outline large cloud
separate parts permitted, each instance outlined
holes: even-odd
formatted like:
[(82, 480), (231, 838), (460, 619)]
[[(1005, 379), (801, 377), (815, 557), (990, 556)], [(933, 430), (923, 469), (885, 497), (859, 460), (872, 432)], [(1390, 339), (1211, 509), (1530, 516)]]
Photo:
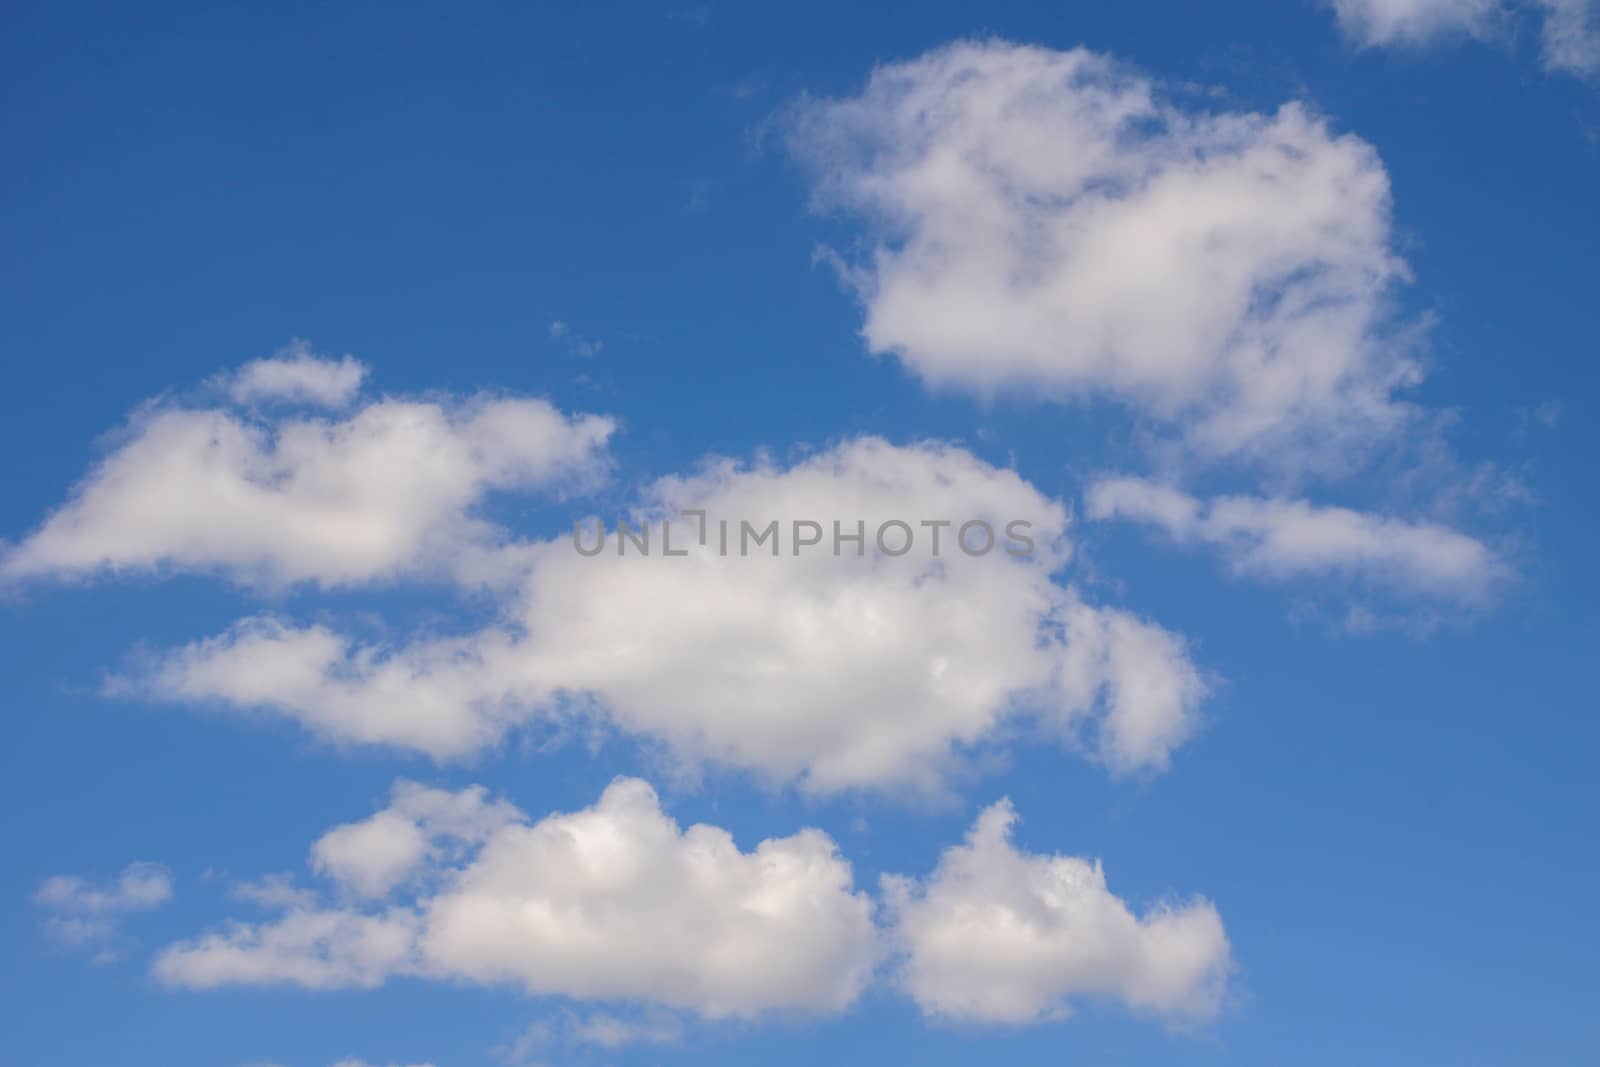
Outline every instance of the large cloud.
[[(233, 985), (295, 985), (314, 989), (369, 988), (397, 975), (521, 987), (530, 994), (656, 1004), (717, 1018), (783, 1013), (832, 1013), (852, 1004), (870, 977), (878, 954), (870, 900), (853, 888), (851, 869), (825, 834), (809, 829), (741, 851), (726, 831), (705, 824), (682, 828), (661, 810), (654, 790), (638, 779), (617, 779), (592, 807), (531, 822), (471, 790), (454, 796), (428, 791), (427, 810), (467, 816), (423, 826), (426, 843), (440, 845), (463, 825), (482, 830), (484, 810), (497, 809), (500, 820), (459, 858), (431, 849), (407, 889), (364, 907), (292, 905), (286, 914), (260, 924), (236, 923), (202, 938), (170, 946), (153, 965), (158, 979), (196, 989)], [(416, 819), (418, 787), (402, 785), (396, 789), (396, 806), (374, 816)], [(371, 841), (373, 865), (388, 864), (386, 849)]]
[(863, 333), (871, 350), (894, 354), (928, 383), (977, 391), (1116, 398), (1172, 429), (1203, 455), (1264, 457), (1285, 463), (1345, 464), (1354, 450), (1406, 421), (1409, 409), (1395, 393), (1418, 374), (1388, 319), (1387, 295), (1407, 271), (1391, 247), (1389, 178), (1372, 147), (1292, 103), (1268, 115), (1187, 105), (1101, 54), (969, 41), (879, 68), (856, 97), (802, 102), (791, 117), (792, 145), (817, 174), (818, 202), (865, 217), (878, 241), (867, 261), (847, 268), (866, 309)]
[[(636, 521), (697, 509), (707, 514), (706, 546), (698, 544), (696, 519), (676, 519), (674, 557), (663, 556), (658, 520), (653, 554), (618, 556), (616, 535), (600, 555), (584, 559), (567, 536), (516, 550), (528, 578), (503, 622), (475, 633), (387, 648), (360, 645), (326, 628), (259, 618), (170, 655), (140, 681), (147, 691), (175, 700), (273, 709), (337, 740), (398, 744), (445, 758), (472, 752), (538, 714), (589, 708), (626, 732), (663, 742), (684, 761), (728, 764), (821, 790), (886, 785), (937, 786), (955, 751), (995, 739), (1006, 724), (1024, 719), (1050, 734), (1080, 742), (1115, 771), (1159, 768), (1192, 730), (1203, 685), (1179, 638), (1122, 611), (1091, 606), (1056, 579), (1069, 554), (1065, 510), (1012, 473), (989, 466), (962, 450), (934, 445), (903, 447), (863, 438), (792, 465), (716, 463), (689, 477), (664, 479), (648, 490)], [(958, 526), (969, 520), (987, 520), (998, 535), (994, 549), (978, 557), (960, 550)], [(740, 555), (741, 520), (761, 529), (776, 519), (779, 538)], [(1034, 552), (1019, 559), (1002, 531), (1013, 521), (1029, 523)], [(814, 520), (821, 545), (795, 548), (795, 521)], [(866, 544), (833, 550), (833, 522), (847, 535), (863, 529)], [(729, 555), (718, 551), (722, 520), (732, 523)], [(889, 530), (882, 552), (874, 533), (894, 519), (910, 528)], [(910, 551), (895, 556), (905, 532), (913, 535)], [(985, 539), (976, 527), (967, 539), (975, 551)]]
[(1382, 588), (1467, 602), (1483, 601), (1509, 573), (1502, 561), (1481, 542), (1438, 523), (1405, 520), (1340, 507), (1318, 506), (1296, 499), (1225, 496), (1203, 501), (1170, 486), (1135, 478), (1108, 478), (1092, 484), (1086, 493), (1086, 509), (1091, 518), (1132, 520), (1158, 526), (1179, 543), (1200, 543), (1218, 548), (1235, 571), (1279, 580), (1308, 575), (1353, 578)]
[[(94, 469), (65, 504), (28, 538), (0, 554), (0, 578), (69, 577), (111, 572), (165, 570), (222, 574), (237, 581), (277, 584), (307, 581), (330, 586), (380, 579), (411, 571), (447, 569), (503, 539), (503, 532), (473, 513), (490, 491), (558, 487), (591, 481), (605, 470), (604, 446), (615, 425), (604, 416), (566, 416), (542, 399), (479, 397), (449, 400), (384, 399), (370, 403), (343, 420), (295, 416), (277, 408), (271, 417), (223, 408), (152, 407), (135, 415), (119, 446)], [(348, 363), (319, 362), (299, 351), (248, 366), (229, 387), (237, 398), (345, 402), (361, 379)]]
[(1016, 814), (1004, 800), (983, 812), (964, 844), (948, 849), (927, 879), (885, 878), (885, 890), (894, 944), (903, 955), (898, 981), (926, 1014), (962, 1021), (1017, 1024), (1066, 1015), (1080, 999), (1110, 1000), (1137, 1012), (1177, 1021), (1205, 1020), (1218, 1012), (1232, 963), (1229, 944), (1217, 912), (1207, 901), (1156, 907), (1139, 916), (1108, 889), (1101, 865), (1074, 857), (1032, 854), (1017, 849), (1010, 837)]

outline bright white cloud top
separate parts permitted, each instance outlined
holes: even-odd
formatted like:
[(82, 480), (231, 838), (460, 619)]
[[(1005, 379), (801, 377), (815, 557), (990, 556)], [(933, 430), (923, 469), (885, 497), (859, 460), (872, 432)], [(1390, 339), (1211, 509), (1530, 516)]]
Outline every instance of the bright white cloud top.
[[(927, 878), (884, 877), (884, 930), (875, 925), (873, 901), (854, 886), (851, 868), (826, 833), (809, 829), (741, 850), (725, 830), (704, 824), (683, 828), (664, 812), (652, 787), (638, 779), (618, 778), (591, 807), (534, 821), (477, 787), (452, 793), (400, 781), (390, 806), (362, 821), (333, 828), (313, 848), (313, 868), (332, 875), (334, 893), (326, 902), (309, 893), (283, 898), (281, 915), (262, 922), (238, 922), (164, 950), (153, 968), (166, 984), (194, 989), (287, 985), (319, 990), (373, 988), (397, 976), (520, 988), (528, 994), (685, 1012), (707, 1019), (750, 1019), (773, 1014), (831, 1015), (853, 1006), (892, 951), (897, 985), (928, 1014), (968, 1022), (1024, 1024), (1060, 1017), (1079, 1001), (1098, 1000), (1173, 1022), (1203, 1021), (1218, 1012), (1233, 963), (1218, 912), (1205, 900), (1153, 907), (1140, 916), (1109, 890), (1098, 862), (1019, 851), (1009, 839), (1016, 815), (1004, 800), (983, 812), (965, 842), (947, 849)], [(676, 1041), (682, 1029), (675, 1016), (646, 1013), (633, 1019), (597, 1013), (536, 1025), (515, 1042), (524, 1052), (553, 1043), (620, 1046)], [(407, 824), (421, 847), (407, 850), (406, 877), (394, 878), (393, 824)], [(342, 872), (329, 872), (322, 857), (336, 839), (348, 861)], [(371, 893), (370, 872), (383, 874), (383, 892)]]
[(947, 849), (927, 879), (886, 878), (884, 887), (893, 945), (903, 956), (898, 982), (926, 1014), (959, 1021), (1020, 1024), (1064, 1016), (1081, 1000), (1113, 1001), (1133, 1011), (1177, 1022), (1208, 1020), (1220, 1010), (1232, 964), (1229, 943), (1217, 910), (1206, 900), (1152, 908), (1140, 917), (1109, 890), (1101, 864), (1074, 857), (1019, 851), (1010, 838), (1017, 816), (1008, 801), (985, 809), (963, 844)]
[(1200, 454), (1343, 465), (1349, 453), (1406, 422), (1410, 409), (1396, 394), (1419, 375), (1407, 353), (1409, 333), (1390, 320), (1389, 295), (1407, 271), (1392, 245), (1389, 178), (1373, 147), (1293, 103), (1267, 115), (1192, 104), (1101, 54), (965, 41), (877, 70), (857, 97), (803, 102), (792, 115), (791, 143), (817, 175), (817, 202), (867, 219), (879, 239), (868, 261), (845, 268), (866, 309), (862, 333), (873, 352), (892, 353), (928, 383), (988, 394), (1009, 390), (1065, 398), (1111, 398), (1176, 431)]
[[(1065, 510), (1012, 472), (992, 467), (960, 449), (931, 444), (903, 447), (861, 438), (793, 464), (714, 462), (692, 476), (664, 478), (647, 490), (637, 518), (678, 516), (683, 509), (703, 509), (713, 527), (701, 547), (693, 520), (677, 519), (678, 556), (652, 555), (607, 551), (584, 559), (568, 535), (511, 550), (526, 576), (497, 623), (476, 632), (387, 648), (362, 645), (326, 627), (260, 617), (170, 654), (134, 683), (167, 700), (274, 710), (333, 740), (398, 745), (447, 759), (483, 749), (517, 725), (543, 717), (592, 712), (626, 733), (664, 743), (681, 762), (728, 765), (819, 791), (866, 787), (937, 788), (962, 750), (990, 742), (1003, 727), (1021, 723), (1084, 748), (1116, 773), (1158, 769), (1193, 731), (1204, 684), (1180, 637), (1123, 611), (1091, 605), (1057, 579), (1070, 554)], [(1022, 559), (1000, 549), (970, 557), (954, 547), (961, 523), (976, 518), (999, 529), (1027, 521), (1036, 550)], [(781, 523), (781, 553), (721, 554), (714, 526), (721, 520)], [(866, 531), (861, 556), (852, 545), (793, 553), (789, 530), (801, 518)], [(912, 549), (896, 557), (876, 550), (873, 532), (892, 519), (917, 527)], [(938, 552), (923, 521), (950, 521)]]
[[(36, 532), (0, 555), (0, 577), (13, 579), (93, 576), (105, 573), (163, 571), (218, 574), (243, 583), (344, 585), (390, 578), (407, 572), (447, 572), (469, 554), (501, 543), (506, 533), (473, 513), (489, 492), (516, 490), (555, 490), (592, 483), (607, 470), (605, 446), (615, 424), (601, 415), (564, 415), (543, 399), (481, 396), (446, 400), (378, 399), (341, 420), (276, 413), (268, 417), (237, 410), (158, 406), (136, 413), (119, 444)], [(251, 364), (238, 377), (256, 397), (269, 386), (283, 392), (342, 381), (345, 365), (296, 356)]]
[(1181, 544), (1202, 544), (1216, 548), (1235, 572), (1276, 580), (1308, 576), (1334, 576), (1360, 580), (1388, 589), (1467, 602), (1482, 602), (1509, 573), (1503, 562), (1483, 543), (1438, 523), (1408, 521), (1339, 507), (1315, 506), (1303, 500), (1230, 496), (1202, 500), (1169, 486), (1139, 478), (1110, 478), (1091, 484), (1085, 496), (1087, 514), (1094, 519), (1121, 519), (1155, 525)]
[[(479, 790), (450, 794), (403, 783), (395, 788), (395, 804), (363, 823), (334, 830), (318, 844), (319, 853), (332, 836), (391, 818), (412, 823), (427, 846), (403, 891), (366, 904), (299, 905), (264, 923), (240, 923), (167, 949), (153, 965), (158, 979), (175, 986), (292, 985), (315, 989), (371, 988), (397, 975), (522, 988), (530, 995), (650, 1003), (714, 1018), (750, 1018), (770, 1013), (831, 1014), (851, 1006), (871, 976), (879, 953), (870, 900), (854, 888), (851, 870), (828, 836), (814, 829), (764, 841), (742, 852), (725, 830), (704, 824), (683, 828), (662, 811), (654, 790), (641, 780), (620, 778), (591, 807), (531, 822), (507, 806), (487, 803)], [(393, 870), (386, 834), (345, 837), (346, 870)]]

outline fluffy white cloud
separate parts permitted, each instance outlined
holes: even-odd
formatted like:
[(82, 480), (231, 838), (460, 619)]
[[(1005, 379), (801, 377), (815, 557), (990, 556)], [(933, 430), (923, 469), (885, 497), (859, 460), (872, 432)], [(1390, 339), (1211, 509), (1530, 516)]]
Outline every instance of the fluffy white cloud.
[(307, 909), (296, 907), (278, 919), (261, 923), (236, 922), (196, 940), (168, 947), (156, 960), (153, 972), (163, 983), (194, 988), (213, 988), (230, 985), (292, 985), (313, 990), (376, 988), (393, 974), (416, 971), (417, 915), (408, 909), (394, 908), (369, 914), (345, 909)]
[(45, 880), (34, 894), (34, 903), (45, 911), (45, 928), (51, 935), (68, 944), (84, 947), (104, 942), (114, 934), (117, 919), (126, 913), (153, 910), (172, 898), (173, 880), (166, 868), (155, 863), (137, 862), (128, 865), (115, 880), (98, 884), (78, 876), (55, 876)]
[[(631, 734), (662, 741), (682, 760), (744, 767), (820, 790), (889, 785), (935, 787), (958, 750), (991, 740), (1004, 724), (1020, 718), (1084, 745), (1117, 772), (1161, 767), (1192, 730), (1204, 686), (1179, 637), (1124, 612), (1092, 606), (1054, 579), (1070, 555), (1065, 511), (1015, 475), (947, 446), (898, 447), (864, 438), (792, 465), (715, 463), (691, 477), (664, 479), (648, 490), (638, 518), (655, 518), (653, 554), (618, 556), (615, 535), (601, 555), (584, 559), (568, 537), (517, 549), (528, 580), (504, 622), (472, 634), (388, 649), (358, 645), (326, 628), (258, 619), (172, 654), (139, 684), (168, 699), (275, 709), (334, 739), (398, 744), (445, 758), (472, 752), (537, 716), (589, 711)], [(958, 547), (961, 523), (986, 520), (998, 534), (993, 551), (972, 557)], [(662, 555), (660, 519), (688, 508), (706, 512), (706, 545), (699, 545), (694, 519), (676, 519), (674, 557)], [(759, 529), (776, 519), (779, 538), (740, 556), (741, 520)], [(1015, 558), (1003, 531), (1014, 521), (1028, 522), (1034, 553)], [(796, 520), (814, 520), (822, 545), (795, 551)], [(835, 520), (844, 534), (864, 531), (866, 544), (831, 550)], [(884, 527), (891, 553), (910, 532), (913, 547), (898, 557), (876, 549), (874, 534)], [(730, 522), (730, 554), (719, 553), (722, 520)], [(986, 539), (975, 527), (967, 539), (975, 551)]]
[(349, 355), (337, 361), (316, 357), (304, 341), (297, 341), (273, 357), (248, 363), (222, 381), (230, 397), (238, 404), (246, 405), (269, 401), (306, 404), (331, 408), (343, 407), (356, 396), (369, 369)]
[[(464, 556), (500, 543), (505, 533), (472, 513), (490, 491), (563, 487), (595, 479), (606, 469), (604, 447), (615, 425), (607, 417), (564, 415), (542, 399), (477, 397), (451, 401), (381, 400), (340, 421), (285, 416), (266, 418), (239, 411), (158, 406), (136, 414), (118, 447), (92, 471), (67, 503), (21, 544), (0, 550), (0, 578), (66, 577), (125, 571), (173, 570), (222, 574), (239, 581), (277, 584), (307, 581), (333, 586), (457, 566)], [(264, 371), (245, 372), (257, 390)]]
[(1312, 505), (1305, 500), (1226, 496), (1203, 501), (1174, 488), (1137, 478), (1110, 478), (1091, 485), (1086, 494), (1086, 513), (1097, 519), (1119, 518), (1157, 525), (1180, 543), (1201, 543), (1219, 548), (1235, 571), (1275, 579), (1317, 574), (1361, 579), (1386, 588), (1465, 601), (1482, 600), (1507, 573), (1505, 565), (1483, 543), (1445, 526), (1427, 522), (1414, 522), (1338, 507)]
[(1086, 998), (1114, 1001), (1132, 1010), (1176, 1021), (1205, 1020), (1218, 1012), (1231, 966), (1230, 946), (1216, 910), (1206, 901), (1152, 908), (1140, 917), (1108, 889), (1101, 864), (1074, 857), (1026, 853), (1013, 846), (1010, 833), (1017, 816), (1004, 800), (983, 812), (964, 844), (948, 848), (927, 880), (886, 877), (884, 888), (895, 947), (904, 955), (897, 979), (926, 1014), (964, 1021), (1018, 1024), (1067, 1015), (1075, 1001)]
[(1199, 454), (1340, 465), (1410, 415), (1395, 393), (1419, 374), (1388, 314), (1389, 293), (1407, 271), (1391, 246), (1389, 178), (1372, 147), (1292, 103), (1266, 115), (1185, 105), (1162, 87), (1095, 53), (967, 41), (877, 69), (857, 97), (802, 102), (791, 117), (792, 144), (817, 173), (817, 203), (864, 216), (880, 239), (867, 262), (845, 268), (865, 306), (864, 338), (874, 352), (893, 353), (931, 385), (1064, 397), (1109, 396), (1175, 430)]
[[(167, 949), (154, 964), (155, 975), (171, 984), (202, 989), (237, 984), (291, 984), (316, 989), (373, 987), (394, 974), (521, 987), (531, 994), (658, 1004), (711, 1017), (749, 1017), (771, 1012), (830, 1013), (851, 1005), (873, 972), (877, 949), (869, 899), (853, 889), (851, 870), (826, 835), (814, 830), (766, 840), (744, 853), (721, 828), (700, 824), (683, 829), (662, 811), (653, 789), (637, 779), (617, 779), (591, 808), (538, 820), (501, 821), (458, 861), (434, 854), (415, 894), (369, 907), (297, 907), (265, 924), (238, 924)], [(481, 793), (456, 793), (453, 810), (470, 810), (473, 827), (483, 826)], [(400, 786), (396, 800), (416, 795), (412, 787)]]
[(1584, 76), (1600, 72), (1600, 4), (1593, 0), (1331, 0), (1340, 27), (1355, 41), (1366, 46), (1424, 46), (1447, 38), (1467, 36), (1483, 38), (1501, 35), (1513, 24), (1512, 16), (1519, 13), (1541, 21), (1542, 59), (1545, 70)]
[(437, 862), (445, 849), (477, 845), (498, 828), (521, 817), (509, 804), (488, 801), (485, 789), (477, 787), (453, 793), (402, 781), (395, 786), (389, 807), (367, 819), (331, 829), (312, 846), (312, 869), (362, 897), (383, 897), (429, 862)]

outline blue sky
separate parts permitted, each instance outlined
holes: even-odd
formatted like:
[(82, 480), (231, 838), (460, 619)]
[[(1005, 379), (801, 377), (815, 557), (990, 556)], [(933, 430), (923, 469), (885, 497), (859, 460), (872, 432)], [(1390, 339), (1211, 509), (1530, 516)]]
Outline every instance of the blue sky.
[[(0, 870), (8, 1063), (206, 1065), (847, 1062), (1576, 1064), (1596, 1057), (1595, 596), (1593, 477), (1600, 108), (1582, 4), (1391, 3), (586, 7), (580, 12), (375, 6), (12, 8), (3, 37), (3, 510), (0, 557), (8, 862)], [(1037, 558), (886, 561), (585, 561), (569, 550), (571, 520), (690, 504), (754, 518), (1027, 517), (1045, 535)], [(395, 950), (279, 938), (311, 924), (378, 929)], [(624, 842), (606, 863), (561, 851), (588, 826)], [(584, 916), (590, 938), (525, 925), (528, 908)], [(450, 918), (510, 914), (480, 937)]]

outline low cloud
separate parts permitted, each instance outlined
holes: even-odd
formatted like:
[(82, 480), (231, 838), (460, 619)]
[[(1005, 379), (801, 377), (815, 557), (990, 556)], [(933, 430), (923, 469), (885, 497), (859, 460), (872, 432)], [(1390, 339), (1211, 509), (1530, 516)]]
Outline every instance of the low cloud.
[[(564, 414), (542, 399), (483, 396), (449, 399), (373, 401), (344, 419), (159, 404), (136, 413), (113, 451), (77, 486), (70, 499), (18, 545), (0, 547), (0, 579), (83, 579), (121, 573), (175, 572), (214, 574), (244, 584), (345, 586), (411, 574), (447, 574), (470, 568), (472, 559), (506, 541), (506, 532), (476, 513), (490, 492), (571, 490), (594, 484), (607, 472), (606, 444), (616, 425), (606, 416)], [(307, 358), (251, 364), (235, 382), (234, 393), (311, 388), (306, 384), (343, 375), (337, 366)]]
[(888, 876), (884, 886), (892, 945), (903, 956), (897, 981), (925, 1014), (957, 1021), (1016, 1025), (1063, 1017), (1081, 1000), (1112, 1001), (1131, 1011), (1175, 1022), (1207, 1021), (1219, 1012), (1232, 964), (1229, 944), (1216, 909), (1205, 900), (1153, 907), (1139, 916), (1109, 890), (1101, 864), (1076, 857), (1027, 853), (1010, 840), (1017, 817), (1009, 802), (1001, 801), (983, 812), (964, 843), (945, 850), (934, 872), (924, 880)]
[[(933, 444), (899, 447), (871, 438), (845, 443), (792, 465), (714, 461), (692, 475), (662, 479), (644, 493), (638, 516), (677, 519), (682, 556), (618, 554), (615, 542), (595, 558), (583, 558), (568, 536), (515, 549), (525, 578), (509, 597), (503, 621), (468, 634), (390, 647), (365, 646), (325, 626), (261, 616), (161, 657), (126, 685), (163, 700), (272, 710), (336, 741), (397, 745), (447, 759), (479, 751), (521, 724), (589, 715), (624, 733), (664, 744), (680, 764), (733, 766), (823, 792), (866, 787), (938, 790), (965, 750), (1000, 740), (1005, 730), (1023, 726), (1082, 749), (1118, 774), (1159, 771), (1194, 730), (1205, 685), (1181, 637), (1127, 612), (1089, 604), (1058, 576), (1072, 554), (1065, 510), (1011, 472), (994, 468), (959, 449)], [(714, 532), (698, 545), (685, 509), (758, 521), (839, 518), (868, 532), (859, 550), (721, 554)], [(925, 532), (904, 555), (888, 555), (869, 543), (884, 521), (987, 519), (997, 531), (1015, 519), (1031, 523), (1032, 555), (935, 553)]]
[[(529, 995), (656, 1004), (711, 1018), (751, 1017), (773, 1012), (828, 1015), (852, 1004), (871, 975), (877, 951), (869, 900), (853, 888), (851, 870), (827, 835), (809, 829), (741, 851), (726, 830), (704, 824), (682, 828), (662, 811), (654, 790), (639, 779), (617, 779), (590, 808), (531, 821), (506, 806), (485, 807), (476, 789), (450, 795), (401, 783), (395, 790), (397, 805), (375, 815), (416, 819), (416, 798), (426, 793), (434, 807), (469, 813), (472, 843), (456, 856), (446, 846), (461, 844), (463, 823), (423, 819), (424, 867), (394, 893), (362, 905), (294, 906), (282, 916), (262, 923), (237, 923), (163, 951), (153, 967), (158, 979), (175, 986), (292, 985), (312, 989), (370, 988), (398, 975), (523, 988)], [(363, 869), (357, 851), (367, 849), (368, 870), (389, 864), (389, 848), (369, 838), (347, 843), (346, 870)], [(591, 1019), (583, 1030), (592, 1043), (627, 1043), (628, 1031)], [(491, 829), (479, 819), (485, 809), (505, 816)]]

